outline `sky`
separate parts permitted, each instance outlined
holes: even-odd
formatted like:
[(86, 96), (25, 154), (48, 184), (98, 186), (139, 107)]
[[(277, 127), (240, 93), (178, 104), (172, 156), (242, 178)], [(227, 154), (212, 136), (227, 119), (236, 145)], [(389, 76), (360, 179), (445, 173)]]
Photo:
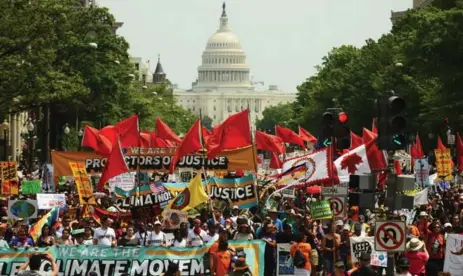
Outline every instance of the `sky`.
[[(323, 58), (332, 48), (347, 44), (361, 47), (368, 38), (377, 39), (391, 30), (392, 25), (390, 20), (391, 10), (400, 11), (411, 8), (413, 0), (232, 0), (226, 0), (230, 29), (237, 34), (247, 55), (247, 62), (250, 68), (253, 81), (264, 81), (265, 89), (270, 85), (278, 85), (279, 89), (289, 92), (296, 92), (296, 87), (316, 72), (315, 66), (320, 64)], [(168, 79), (180, 88), (189, 89), (197, 77), (197, 68), (201, 63), (201, 55), (205, 49), (208, 38), (213, 35), (218, 28), (222, 9), (222, 1), (218, 0), (97, 0), (97, 4), (108, 8), (118, 21), (124, 23), (117, 33), (125, 38), (131, 46), (129, 52), (132, 56), (151, 61), (151, 72), (155, 69), (158, 53)]]

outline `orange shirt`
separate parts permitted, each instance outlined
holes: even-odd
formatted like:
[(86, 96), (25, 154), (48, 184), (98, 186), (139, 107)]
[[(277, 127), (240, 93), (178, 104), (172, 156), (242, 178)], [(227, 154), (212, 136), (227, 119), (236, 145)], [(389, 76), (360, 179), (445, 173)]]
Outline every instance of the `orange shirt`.
[(211, 247), (210, 246), (209, 252), (211, 255), (215, 255), (218, 251), (219, 243), (217, 240), (216, 243), (215, 241)]
[(309, 270), (311, 270), (310, 257), (311, 247), (309, 243), (299, 243), (291, 245), (290, 249), (290, 253), (291, 257), (294, 257), (297, 249), (299, 249), (306, 259), (306, 263), (304, 269)]
[(219, 276), (224, 276), (230, 272), (230, 268), (232, 257), (232, 256), (229, 250), (224, 250), (226, 251), (219, 251), (215, 253), (215, 267), (216, 275)]

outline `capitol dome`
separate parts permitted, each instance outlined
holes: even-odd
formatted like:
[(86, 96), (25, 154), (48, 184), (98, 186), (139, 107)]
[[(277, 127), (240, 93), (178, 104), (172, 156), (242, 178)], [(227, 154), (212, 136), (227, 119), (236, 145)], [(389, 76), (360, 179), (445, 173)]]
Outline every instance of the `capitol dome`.
[(207, 40), (206, 48), (202, 56), (202, 65), (198, 67), (198, 77), (195, 83), (193, 83), (193, 91), (236, 91), (236, 89), (241, 89), (252, 90), (253, 88), (249, 80), (249, 68), (246, 62), (246, 55), (236, 34), (232, 32), (228, 25), (228, 18), (226, 12), (226, 7), (224, 2), (219, 29)]

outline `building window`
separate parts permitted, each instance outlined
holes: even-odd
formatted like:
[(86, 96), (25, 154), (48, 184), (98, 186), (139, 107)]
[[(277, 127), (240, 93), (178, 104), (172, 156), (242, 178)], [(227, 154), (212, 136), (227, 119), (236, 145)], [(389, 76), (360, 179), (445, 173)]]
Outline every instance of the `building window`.
[(195, 103), (195, 100), (193, 100), (193, 103)]
[(213, 111), (216, 111), (216, 106), (214, 106), (213, 109)]
[(214, 101), (215, 102), (216, 102), (215, 98)]
[(241, 111), (239, 109), (239, 107), (240, 106), (236, 105), (236, 110), (235, 108), (236, 112), (237, 112)]
[(232, 108), (229, 104), (227, 108), (227, 109), (229, 113), (232, 112)]
[(195, 111), (195, 106), (193, 106), (193, 111)]
[(213, 115), (213, 119), (216, 119), (216, 115)]

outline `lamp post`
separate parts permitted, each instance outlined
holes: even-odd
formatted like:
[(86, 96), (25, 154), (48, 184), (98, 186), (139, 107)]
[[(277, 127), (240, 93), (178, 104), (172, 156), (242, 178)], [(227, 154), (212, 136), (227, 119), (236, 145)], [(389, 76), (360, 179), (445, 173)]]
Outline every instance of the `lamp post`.
[(82, 129), (81, 128), (78, 132), (78, 141), (79, 143), (78, 150), (81, 151), (82, 139), (84, 133)]
[(7, 151), (8, 149), (8, 138), (9, 124), (7, 120), (5, 119), (1, 126), (1, 128), (3, 131), (3, 139), (4, 145), (3, 143), (4, 150), (3, 148), (4, 152), (3, 161), (7, 161), (8, 155)]
[(27, 122), (28, 140), (28, 163), (29, 173), (32, 174), (33, 168), (33, 138), (34, 134), (35, 126), (31, 118), (29, 118)]
[(61, 140), (62, 147), (65, 152), (66, 150), (66, 149), (63, 142), (64, 142), (64, 137), (68, 135), (69, 135), (70, 131), (69, 125), (66, 123), (63, 127), (63, 131), (64, 135), (62, 139)]

